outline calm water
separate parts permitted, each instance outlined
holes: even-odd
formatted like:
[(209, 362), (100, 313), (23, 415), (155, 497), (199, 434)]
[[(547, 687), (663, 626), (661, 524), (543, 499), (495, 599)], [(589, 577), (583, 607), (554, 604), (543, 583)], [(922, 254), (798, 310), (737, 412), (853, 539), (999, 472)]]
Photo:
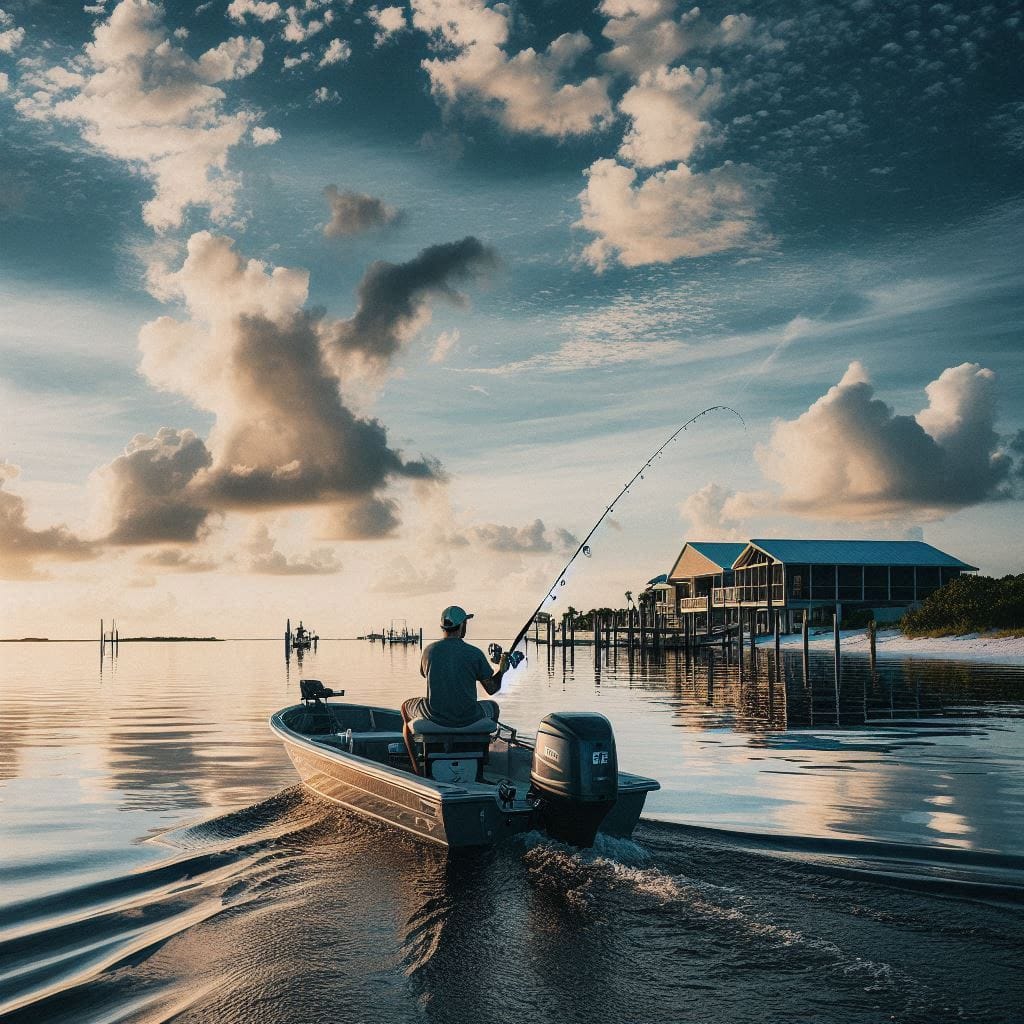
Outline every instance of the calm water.
[(502, 695), (503, 719), (528, 731), (552, 709), (598, 709), (614, 721), (622, 766), (662, 781), (632, 842), (607, 842), (583, 854), (533, 836), (515, 846), (454, 857), (343, 813), (305, 793), (266, 724), (268, 713), (295, 700), (301, 674), (346, 688), (350, 699), (392, 706), (419, 690), (418, 650), (329, 641), (288, 672), (277, 642), (125, 645), (101, 668), (95, 644), (4, 645), (0, 650), (0, 1016), (25, 1021), (515, 1021), (1024, 1021), (1024, 670), (945, 663), (883, 663), (873, 679), (862, 661), (846, 660), (838, 690), (829, 659), (815, 660), (806, 686), (797, 659), (776, 665), (763, 656), (754, 679), (723, 662), (689, 664), (676, 655), (630, 663), (623, 654), (596, 667), (586, 648), (566, 667), (535, 654), (511, 693)]

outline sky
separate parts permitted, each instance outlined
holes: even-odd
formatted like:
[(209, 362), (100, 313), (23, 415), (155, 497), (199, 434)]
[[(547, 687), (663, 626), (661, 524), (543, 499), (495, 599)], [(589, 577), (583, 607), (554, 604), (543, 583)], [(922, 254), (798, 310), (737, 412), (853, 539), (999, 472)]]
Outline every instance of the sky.
[(913, 4), (868, 0), (694, 5), (663, 0), (603, 0), (592, 4), (423, 0), (392, 6), (352, 0), (73, 3), (0, 0), (0, 635), (86, 638), (115, 616), (124, 634), (274, 635), (300, 617), (325, 636), (355, 635), (401, 618), (432, 633), (441, 608), (455, 602), (475, 612), (478, 636), (510, 634), (532, 613), (569, 555), (624, 484), (675, 429), (708, 406), (727, 405), (692, 424), (613, 510), (557, 597), (580, 608), (613, 604), (671, 566), (684, 541), (779, 537), (921, 538), (992, 574), (1024, 571), (1021, 517), (1024, 492), (1024, 95), (1022, 2)]

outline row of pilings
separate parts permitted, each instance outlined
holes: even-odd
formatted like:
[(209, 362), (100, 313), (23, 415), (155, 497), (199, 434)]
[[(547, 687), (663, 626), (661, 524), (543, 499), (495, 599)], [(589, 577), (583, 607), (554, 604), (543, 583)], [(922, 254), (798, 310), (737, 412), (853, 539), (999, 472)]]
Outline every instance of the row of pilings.
[[(595, 651), (595, 661), (599, 660), (600, 652), (623, 649), (628, 653), (642, 656), (664, 650), (683, 650), (687, 652), (720, 648), (730, 661), (736, 659), (742, 677), (747, 668), (756, 671), (759, 634), (757, 628), (757, 609), (739, 609), (739, 621), (709, 633), (696, 631), (689, 616), (672, 622), (662, 613), (641, 607), (605, 612), (592, 611), (582, 616), (564, 613), (559, 622), (552, 616), (536, 619), (526, 639), (538, 646), (546, 646), (549, 660), (554, 660), (556, 649), (561, 648), (563, 661), (574, 656), (576, 646), (589, 646)], [(840, 682), (842, 673), (841, 654), (840, 611), (838, 607), (832, 613), (831, 628), (835, 681)], [(775, 665), (781, 664), (783, 612), (777, 609), (770, 612)], [(800, 626), (802, 673), (805, 682), (809, 677), (810, 645), (810, 625), (806, 613)], [(868, 627), (870, 670), (872, 677), (876, 672), (876, 622), (872, 620)]]

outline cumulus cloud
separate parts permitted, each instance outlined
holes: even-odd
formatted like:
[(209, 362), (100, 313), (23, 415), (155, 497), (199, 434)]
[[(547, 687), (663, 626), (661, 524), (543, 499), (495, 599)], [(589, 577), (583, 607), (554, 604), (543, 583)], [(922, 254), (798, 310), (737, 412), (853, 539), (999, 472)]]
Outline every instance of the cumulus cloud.
[(52, 68), (43, 87), (19, 100), (16, 108), (26, 117), (79, 124), (83, 140), (107, 155), (126, 163), (154, 183), (154, 197), (142, 208), (145, 221), (157, 231), (178, 227), (188, 206), (206, 206), (215, 222), (233, 216), (238, 179), (227, 170), (228, 152), (246, 135), (256, 116), (247, 110), (229, 113), (224, 109), (225, 93), (217, 84), (249, 75), (262, 61), (263, 44), (259, 39), (232, 38), (193, 59), (177, 44), (165, 23), (163, 7), (152, 0), (124, 0), (95, 28), (93, 39), (69, 69)]
[(203, 440), (191, 431), (161, 428), (154, 437), (137, 434), (126, 447), (124, 453), (99, 472), (112, 526), (106, 539), (112, 543), (126, 545), (178, 542), (195, 542), (200, 536), (211, 510), (196, 493), (193, 483), (199, 472), (212, 464), (212, 457)]
[(741, 517), (736, 514), (735, 491), (714, 482), (710, 482), (687, 497), (680, 505), (680, 512), (683, 518), (690, 521), (690, 535), (697, 539), (714, 541), (723, 540), (741, 540)]
[(638, 167), (653, 168), (669, 163), (688, 161), (697, 146), (707, 134), (710, 126), (702, 114), (722, 97), (721, 73), (698, 68), (693, 71), (684, 66), (672, 69), (664, 67), (644, 72), (636, 84), (626, 92), (619, 104), (619, 109), (631, 118), (631, 125), (619, 148), (619, 158)]
[(350, 190), (340, 191), (337, 186), (332, 184), (323, 189), (331, 211), (331, 218), (324, 228), (324, 237), (333, 238), (347, 236), (364, 232), (373, 228), (385, 226), (400, 219), (400, 211), (386, 204), (379, 198)]
[(9, 88), (9, 77), (6, 73), (0, 72), (0, 94), (7, 92)]
[(452, 591), (455, 585), (456, 572), (454, 564), (446, 554), (434, 555), (425, 555), (418, 553), (414, 562), (402, 554), (392, 560), (383, 571), (376, 575), (370, 588), (374, 593), (399, 594), (405, 598)]
[(325, 86), (322, 86), (315, 89), (312, 95), (313, 102), (317, 105), (338, 102), (340, 99), (338, 92)]
[(328, 45), (318, 65), (321, 68), (347, 61), (351, 56), (352, 52), (351, 47), (346, 41), (339, 39), (334, 39)]
[(386, 428), (378, 420), (355, 415), (343, 399), (342, 369), (349, 354), (384, 370), (393, 354), (429, 319), (431, 302), (439, 297), (464, 301), (451, 282), (467, 280), (494, 256), (475, 239), (428, 248), (406, 264), (373, 263), (359, 288), (359, 308), (351, 320), (332, 320), (307, 308), (308, 273), (241, 258), (228, 238), (202, 232), (192, 235), (183, 267), (158, 281), (163, 294), (181, 299), (189, 316), (182, 320), (163, 315), (140, 331), (141, 371), (156, 387), (182, 394), (215, 416), (207, 443), (189, 432), (161, 431), (156, 438), (140, 437), (103, 473), (113, 522), (109, 539), (120, 544), (196, 540), (211, 511), (318, 505), (325, 513), (321, 536), (350, 539), (387, 535), (398, 525), (397, 505), (385, 492), (393, 480), (439, 481), (444, 475), (434, 459), (408, 459), (388, 444)]
[(764, 475), (781, 488), (781, 504), (784, 510), (807, 516), (852, 519), (883, 519), (910, 512), (922, 517), (936, 517), (965, 506), (1004, 495), (1012, 469), (1012, 458), (1001, 450), (996, 430), (995, 373), (976, 364), (966, 363), (947, 369), (925, 388), (929, 404), (915, 416), (899, 415), (877, 397), (862, 365), (854, 361), (841, 380), (796, 420), (777, 422), (769, 442), (755, 451)]
[(25, 36), (25, 29), (14, 25), (13, 18), (5, 11), (0, 8), (0, 53), (11, 54), (23, 44)]
[(374, 46), (379, 47), (384, 45), (396, 34), (406, 28), (406, 20), (404, 7), (394, 6), (379, 8), (375, 7), (368, 8), (367, 16), (377, 27), (374, 40)]
[(97, 545), (78, 537), (63, 525), (36, 530), (27, 525), (27, 516), (24, 499), (3, 489), (5, 484), (19, 475), (19, 467), (0, 459), (0, 579), (21, 580), (45, 578), (45, 573), (39, 569), (39, 562), (78, 561), (94, 558), (99, 553)]
[(580, 195), (582, 218), (574, 225), (598, 236), (584, 249), (583, 258), (600, 271), (613, 257), (627, 267), (698, 257), (752, 244), (758, 237), (759, 225), (756, 199), (760, 185), (751, 169), (729, 164), (701, 173), (691, 171), (684, 163), (639, 180), (636, 171), (611, 159), (599, 159), (587, 170), (587, 187)]
[(249, 557), (249, 571), (256, 574), (285, 576), (304, 575), (330, 575), (339, 572), (342, 567), (335, 553), (329, 548), (320, 548), (310, 551), (308, 555), (288, 557), (279, 551), (265, 524), (255, 524), (244, 547)]
[(503, 5), (488, 7), (480, 0), (413, 0), (413, 25), (455, 53), (422, 61), (435, 96), (444, 104), (466, 103), (492, 116), (508, 130), (560, 137), (585, 134), (611, 121), (611, 107), (605, 77), (591, 76), (574, 85), (562, 80), (592, 44), (582, 32), (561, 34), (541, 53), (529, 47), (511, 56), (504, 50), (509, 38), (509, 9)]
[(338, 322), (331, 333), (334, 346), (342, 353), (354, 353), (371, 366), (385, 366), (402, 345), (429, 322), (432, 302), (442, 299), (460, 306), (466, 304), (465, 296), (456, 289), (455, 284), (474, 280), (497, 264), (496, 253), (476, 238), (469, 236), (459, 241), (427, 247), (407, 263), (397, 264), (377, 260), (367, 270), (358, 288), (358, 309), (350, 320)]
[(312, 18), (303, 23), (302, 13), (297, 7), (289, 7), (284, 11), (286, 23), (281, 36), (285, 41), (298, 43), (303, 42), (324, 29), (325, 21)]
[(266, 2), (266, 0), (232, 0), (226, 12), (229, 17), (241, 23), (248, 17), (264, 23), (283, 17), (283, 10), (278, 2)]
[(255, 146), (261, 146), (273, 144), (280, 140), (281, 134), (278, 130), (272, 127), (265, 127), (257, 126), (252, 129), (251, 133), (252, 141)]
[(704, 16), (700, 7), (687, 5), (676, 0), (603, 0), (598, 10), (608, 18), (602, 34), (613, 43), (612, 49), (602, 56), (603, 65), (616, 72), (638, 76), (653, 69), (670, 65), (688, 52), (696, 50), (710, 51), (741, 44), (751, 45), (759, 49), (782, 49), (782, 44), (759, 26), (754, 18), (745, 14), (729, 14), (717, 22)]

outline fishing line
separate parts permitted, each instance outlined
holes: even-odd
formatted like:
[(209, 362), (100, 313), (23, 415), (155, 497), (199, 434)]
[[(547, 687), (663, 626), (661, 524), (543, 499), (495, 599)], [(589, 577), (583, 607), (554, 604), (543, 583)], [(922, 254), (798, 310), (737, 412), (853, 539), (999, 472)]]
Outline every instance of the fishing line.
[[(746, 423), (741, 414), (731, 407), (724, 405), (714, 405), (704, 409), (681, 425), (642, 465), (604, 510), (550, 586), (545, 596), (519, 632), (509, 649), (511, 669), (516, 668), (526, 656), (518, 649), (536, 618), (547, 604), (557, 601), (557, 591), (566, 584), (569, 570), (579, 556), (591, 557), (590, 541), (617, 504), (637, 482), (644, 479), (646, 473), (652, 469), (654, 463), (677, 438), (691, 426), (710, 413), (721, 411), (735, 415), (746, 431)], [(490, 644), (489, 652), (496, 662), (502, 653), (498, 644)]]

